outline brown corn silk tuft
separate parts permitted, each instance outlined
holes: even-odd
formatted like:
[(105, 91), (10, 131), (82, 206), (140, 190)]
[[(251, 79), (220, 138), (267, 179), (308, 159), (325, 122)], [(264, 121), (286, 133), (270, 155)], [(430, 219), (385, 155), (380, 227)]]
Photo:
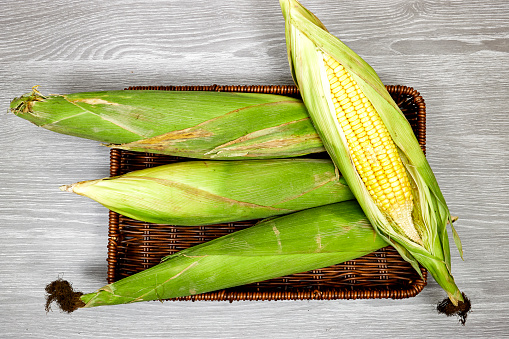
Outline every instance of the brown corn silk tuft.
[(51, 303), (56, 302), (60, 309), (65, 312), (70, 313), (81, 307), (85, 306), (85, 305), (80, 298), (83, 294), (82, 292), (76, 292), (68, 281), (60, 279), (58, 279), (48, 284), (45, 288), (46, 294), (47, 292), (46, 299), (45, 309), (48, 313), (51, 309)]
[(468, 297), (463, 293), (462, 294), (464, 301), (459, 301), (457, 307), (452, 303), (449, 298), (446, 298), (437, 305), (437, 309), (438, 313), (443, 314), (447, 316), (454, 316), (454, 315), (458, 316), (459, 320), (462, 325), (465, 325), (468, 314), (471, 310), (471, 303)]

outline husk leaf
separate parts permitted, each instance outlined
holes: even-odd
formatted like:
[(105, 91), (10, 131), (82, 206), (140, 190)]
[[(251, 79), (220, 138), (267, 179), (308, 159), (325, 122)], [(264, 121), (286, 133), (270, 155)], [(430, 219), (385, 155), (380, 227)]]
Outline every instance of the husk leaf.
[(210, 158), (219, 159), (268, 158), (293, 157), (324, 151), (323, 146), (312, 125), (304, 105), (301, 100), (290, 97), (268, 94), (232, 92), (131, 90), (95, 92), (85, 92), (61, 95), (43, 95), (35, 88), (33, 91), (13, 100), (10, 106), (11, 112), (39, 126), (55, 132), (100, 141), (114, 147), (130, 150), (204, 159)]
[(334, 165), (327, 159), (311, 159), (300, 158), (292, 159), (217, 161), (191, 161), (175, 163), (131, 172), (115, 177), (81, 182), (61, 187), (62, 189), (88, 197), (116, 212), (134, 219), (155, 223), (183, 225), (202, 225), (265, 218), (271, 216), (285, 214), (308, 208), (354, 199), (353, 195), (343, 179), (335, 173)]
[(164, 258), (160, 264), (146, 270), (103, 287), (93, 293), (81, 295), (81, 301), (88, 307), (128, 303), (150, 300), (160, 300), (197, 294), (237, 286), (328, 266), (357, 258), (387, 245), (383, 239), (377, 236), (355, 200), (315, 208), (268, 220), (246, 229), (182, 251)]

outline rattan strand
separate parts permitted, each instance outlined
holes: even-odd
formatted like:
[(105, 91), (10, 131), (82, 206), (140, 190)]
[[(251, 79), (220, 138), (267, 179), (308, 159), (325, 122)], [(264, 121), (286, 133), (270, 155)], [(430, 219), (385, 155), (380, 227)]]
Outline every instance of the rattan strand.
[[(171, 299), (196, 301), (201, 300), (229, 301), (246, 300), (284, 300), (337, 299), (406, 298), (416, 296), (426, 285), (427, 271), (421, 268), (423, 279), (406, 263), (392, 247), (387, 247), (358, 259), (320, 269), (220, 291), (181, 298)], [(110, 212), (108, 252), (108, 282), (113, 282), (157, 264), (161, 257), (250, 226), (254, 221), (232, 223), (208, 226), (178, 226), (144, 223)], [(388, 90), (412, 126), (421, 146), (425, 151), (425, 104), (419, 93), (411, 87), (399, 86), (387, 86)], [(161, 165), (166, 163), (186, 160), (171, 156), (133, 152), (111, 149), (110, 176), (118, 175), (134, 170)], [(297, 86), (212, 86), (148, 86), (130, 87), (125, 90), (221, 91), (252, 92), (299, 96)]]

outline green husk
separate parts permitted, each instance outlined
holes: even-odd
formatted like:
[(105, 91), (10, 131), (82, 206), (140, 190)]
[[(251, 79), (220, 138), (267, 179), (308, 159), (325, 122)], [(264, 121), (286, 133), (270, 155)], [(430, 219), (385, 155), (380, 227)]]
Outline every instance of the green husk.
[[(310, 12), (295, 0), (279, 0), (285, 18), (288, 55), (293, 77), (315, 126), (331, 158), (345, 178), (371, 223), (380, 235), (397, 249), (404, 259), (411, 263), (420, 274), (419, 263), (425, 267), (448, 294), (450, 301), (455, 305), (463, 301), (463, 296), (452, 278), (447, 223), (451, 225), (453, 236), (460, 253), (462, 253), (460, 240), (452, 225), (450, 213), (430, 167), (408, 122), (372, 68), (354, 52), (326, 30), (323, 24)], [(374, 202), (353, 165), (344, 134), (330, 105), (329, 85), (324, 72), (322, 57), (324, 53), (330, 55), (344, 66), (354, 79), (380, 115), (395, 143), (412, 182), (414, 190), (415, 207), (413, 212), (414, 222), (420, 229), (424, 246), (419, 245), (397, 231), (398, 227), (391, 219), (384, 215)]]
[(90, 198), (110, 209), (123, 215), (139, 220), (155, 223), (183, 225), (202, 225), (264, 218), (293, 212), (304, 209), (354, 199), (353, 195), (343, 179), (335, 173), (334, 165), (327, 159), (309, 159), (299, 158), (293, 159), (216, 161), (195, 161), (181, 162), (135, 171), (117, 177), (81, 182), (60, 187), (63, 190), (70, 191)]
[(301, 100), (289, 97), (269, 94), (231, 92), (132, 90), (93, 92), (86, 92), (62, 95), (42, 95), (35, 87), (32, 92), (15, 99), (11, 102), (10, 109), (16, 115), (54, 132), (100, 141), (116, 148), (202, 159), (226, 159), (294, 157), (324, 151), (323, 146), (310, 121), (306, 110)]
[(349, 201), (306, 210), (276, 218), (271, 218), (251, 227), (165, 257), (158, 265), (103, 287), (92, 293), (84, 294), (78, 292), (70, 293), (67, 298), (58, 298), (50, 294), (47, 301), (57, 300), (61, 304), (68, 305), (70, 301), (73, 306), (66, 311), (70, 312), (78, 308), (129, 303), (152, 300), (161, 300), (198, 294), (251, 283), (328, 266), (360, 257), (387, 245), (385, 241), (375, 233), (356, 201)]

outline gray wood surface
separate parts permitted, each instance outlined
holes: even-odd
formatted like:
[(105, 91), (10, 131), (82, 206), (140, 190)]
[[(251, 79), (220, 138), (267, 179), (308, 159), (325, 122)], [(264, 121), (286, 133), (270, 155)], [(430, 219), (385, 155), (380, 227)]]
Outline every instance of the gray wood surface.
[(504, 337), (509, 332), (508, 315), (509, 163), (508, 67), (509, 63), (509, 3), (505, 0), (483, 1), (396, 0), (360, 1), (302, 0), (326, 26), (372, 65), (386, 84), (400, 84), (415, 87), (427, 102), (427, 154), (453, 214), (460, 217), (456, 227), (464, 244), (465, 262), (453, 251), (453, 272), (459, 286), (472, 298), (473, 308), (466, 325), (436, 313), (434, 305), (446, 295), (431, 278), (419, 296), (404, 300), (284, 301), (272, 302), (153, 302), (80, 310), (71, 315), (58, 312), (44, 312), (44, 285), (59, 276), (69, 280), (80, 290), (89, 292), (106, 284), (107, 210), (90, 200), (58, 191), (58, 185), (107, 176), (109, 151), (95, 142), (52, 133), (7, 113), (9, 101), (38, 85), (45, 94), (117, 89), (132, 85), (292, 84), (285, 48), (283, 20), (277, 0), (150, 1), (2, 0), (0, 4), (0, 225), (0, 338), (80, 338), (237, 338), (244, 337), (283, 338)]

